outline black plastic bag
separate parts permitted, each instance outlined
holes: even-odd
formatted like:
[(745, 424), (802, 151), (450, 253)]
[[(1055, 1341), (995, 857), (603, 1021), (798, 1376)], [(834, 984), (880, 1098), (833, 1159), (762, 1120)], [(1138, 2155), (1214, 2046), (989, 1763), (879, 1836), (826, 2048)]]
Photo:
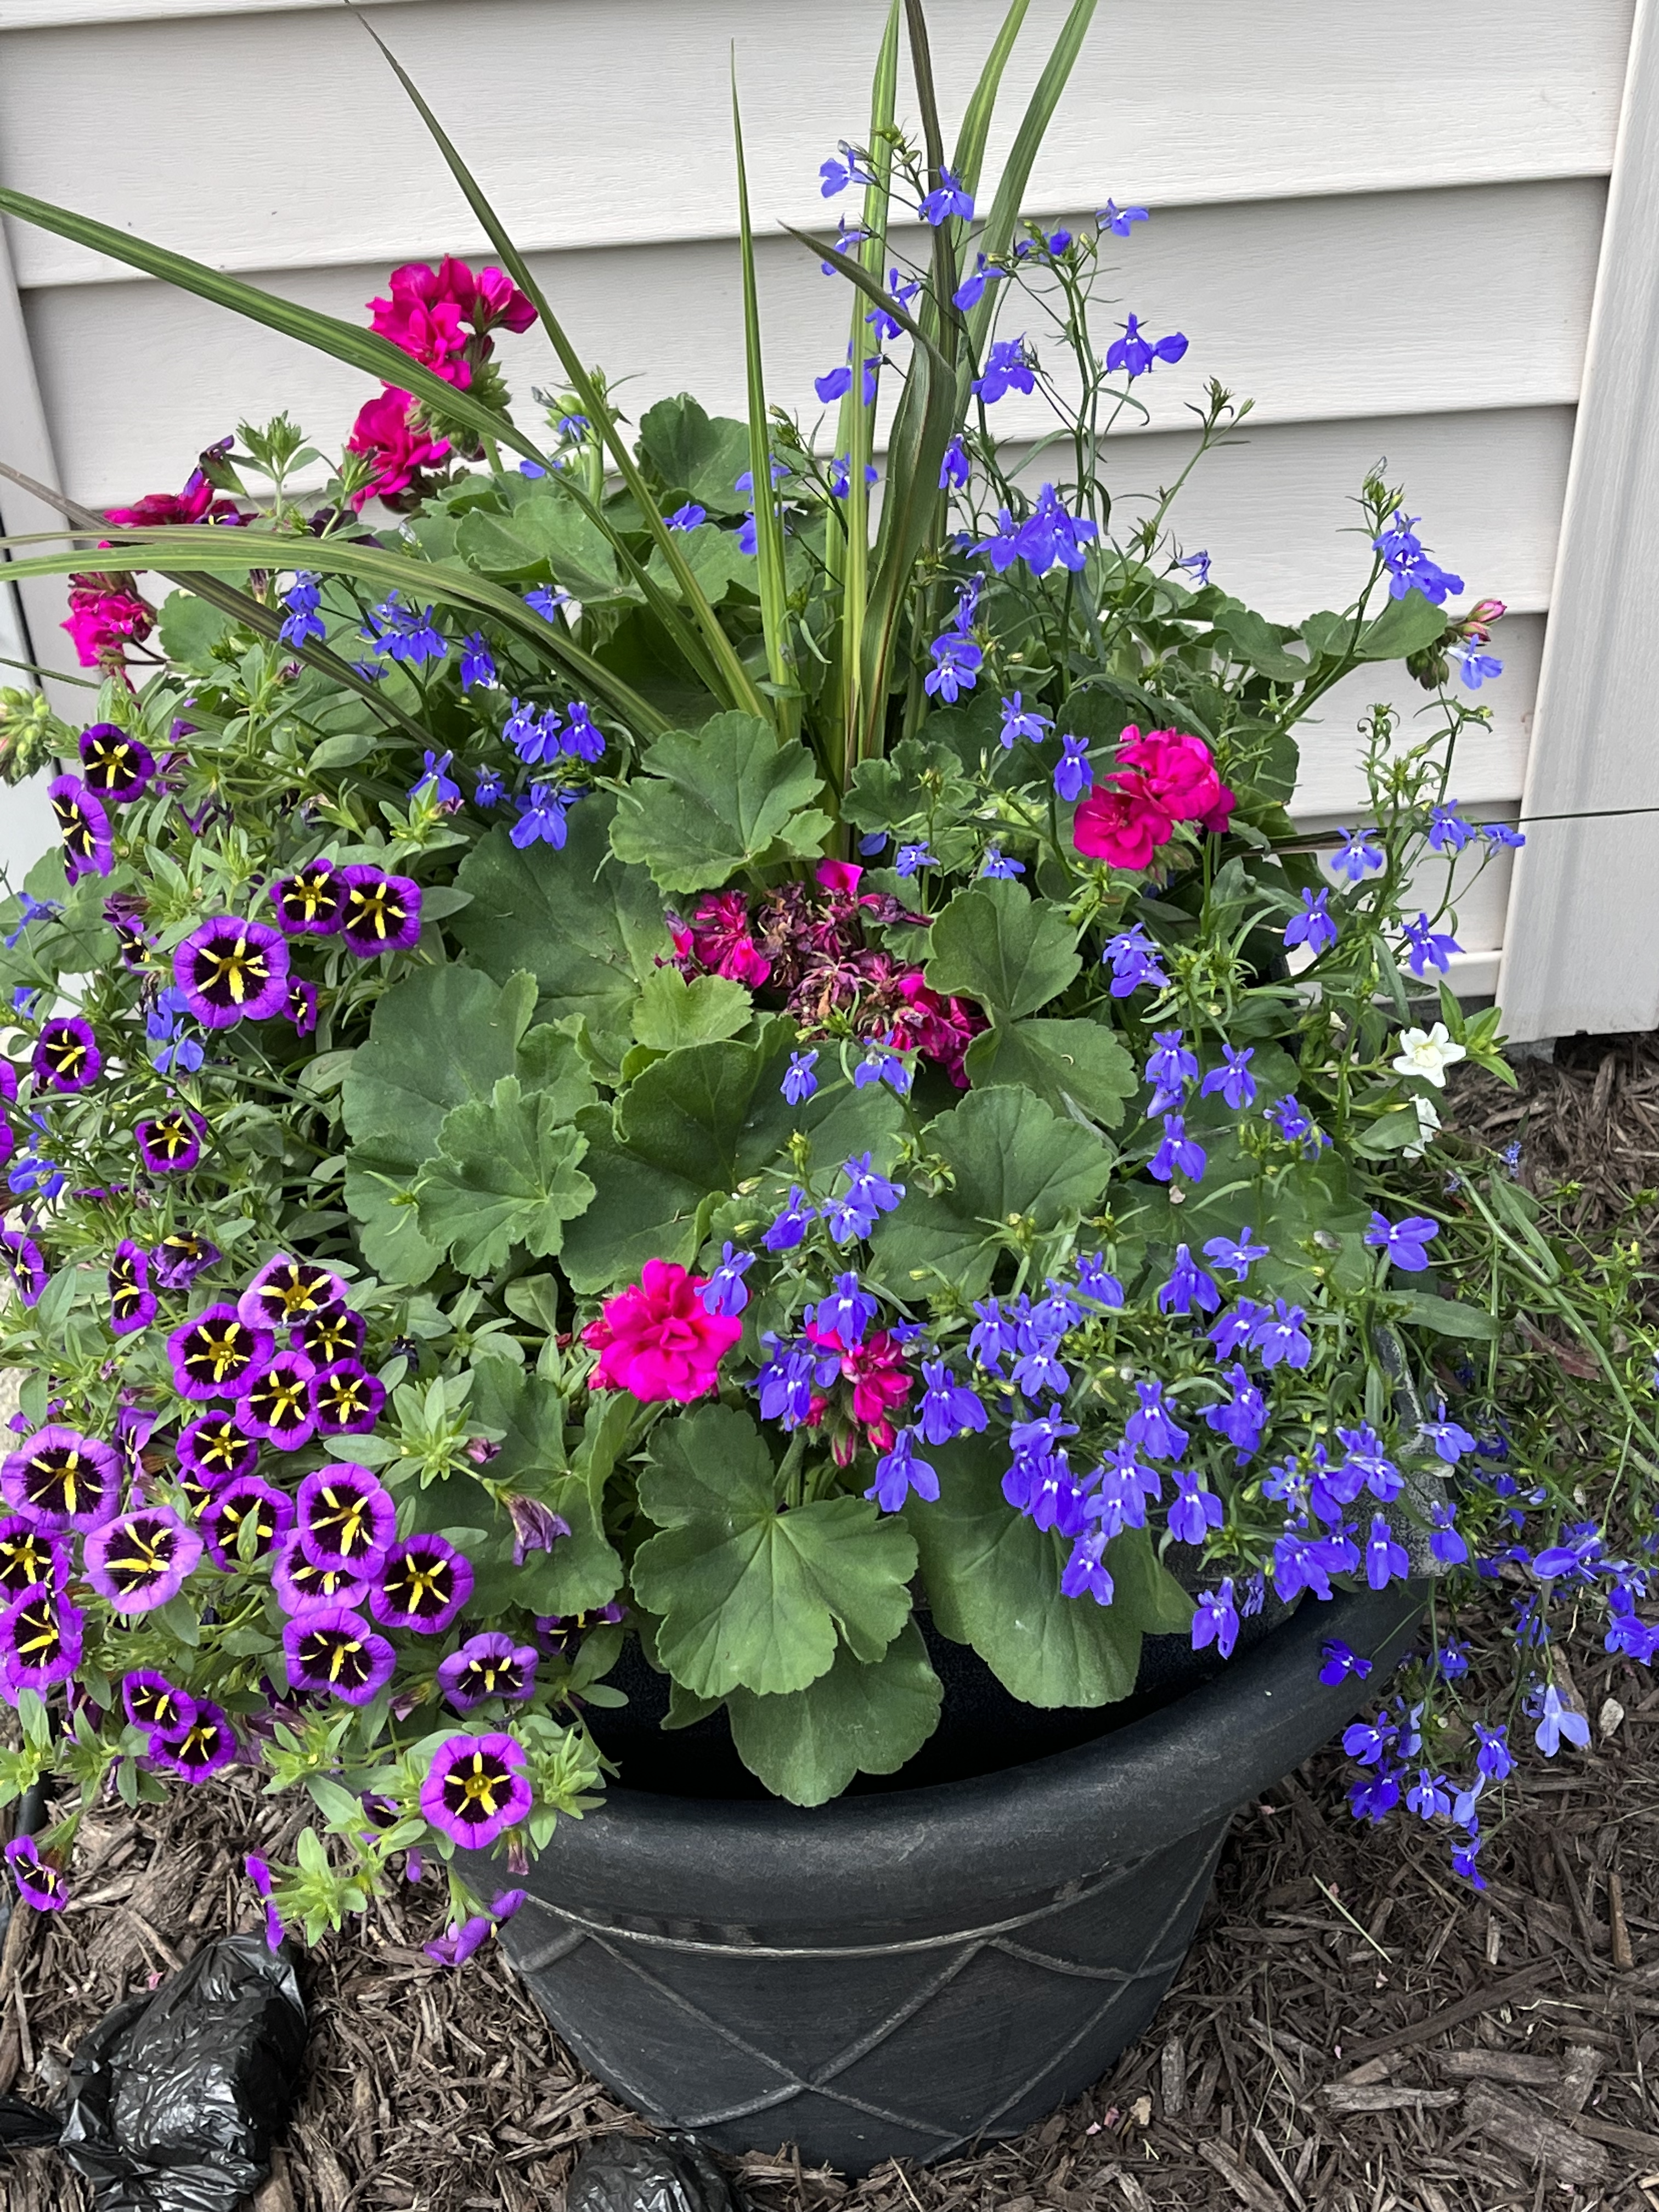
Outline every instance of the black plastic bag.
[(70, 2164), (94, 2182), (97, 2212), (228, 2212), (268, 2177), (270, 2143), (285, 2127), (295, 2101), (306, 2039), (306, 2018), (292, 1965), (284, 1953), (270, 1954), (259, 1935), (228, 1935), (204, 1948), (154, 1993), (136, 1997), (112, 2010), (82, 2041), (73, 2057), (64, 2119), (58, 2139)]
[(599, 2139), (580, 2157), (568, 2179), (566, 2196), (567, 2212), (734, 2212), (734, 2197), (724, 2177), (704, 2150), (690, 2137), (660, 2137), (649, 2142), (620, 2133)]

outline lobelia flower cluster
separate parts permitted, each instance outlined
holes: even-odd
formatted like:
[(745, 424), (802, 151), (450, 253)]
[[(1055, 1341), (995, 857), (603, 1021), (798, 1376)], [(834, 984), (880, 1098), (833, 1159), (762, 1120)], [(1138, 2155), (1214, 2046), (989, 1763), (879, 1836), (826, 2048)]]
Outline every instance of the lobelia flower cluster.
[[(315, 1808), (292, 1865), (248, 1863), (272, 1935), (335, 1924), (391, 1875), (447, 1878), (453, 1963), (515, 1907), (529, 1855), (593, 1800), (624, 1639), (671, 1679), (677, 1714), (721, 1712), (750, 1769), (803, 1804), (905, 1765), (933, 1728), (942, 1695), (919, 1617), (1030, 1704), (1105, 1706), (1133, 1690), (1145, 1636), (1179, 1638), (1198, 1672), (1224, 1665), (1292, 1606), (1392, 1591), (1400, 1622), (1429, 1602), (1431, 1635), (1350, 1741), (1360, 1818), (1401, 1808), (1440, 1824), (1468, 1879), (1512, 1757), (1504, 1721), (1469, 1715), (1461, 1612), (1492, 1584), (1512, 1601), (1517, 1693), (1546, 1756), (1584, 1735), (1554, 1638), (1588, 1605), (1633, 1665), (1659, 1642), (1650, 1613), (1655, 1353), (1626, 1251), (1586, 1252), (1510, 1173), (1441, 1128), (1449, 1073), (1464, 1061), (1503, 1074), (1498, 1017), (1456, 1000), (1457, 902), (1521, 834), (1455, 804), (1457, 741), (1486, 718), (1493, 601), (1462, 612), (1394, 484), (1362, 486), (1370, 544), (1347, 571), (1333, 535), (1334, 611), (1269, 623), (1154, 519), (1115, 536), (1101, 441), (1146, 377), (1188, 374), (1188, 339), (1129, 314), (1103, 337), (1096, 291), (1148, 213), (1112, 204), (1075, 228), (989, 216), (977, 173), (937, 172), (897, 123), (823, 164), (824, 197), (862, 196), (819, 258), (848, 307), (846, 352), (815, 380), (828, 419), (713, 417), (682, 393), (625, 425), (523, 264), (407, 264), (369, 310), (385, 374), (318, 498), (289, 489), (319, 454), (285, 416), (210, 447), (183, 489), (110, 513), (72, 622), (102, 680), (84, 729), (6, 694), (0, 768), (50, 765), (60, 844), (0, 905), (0, 1170), (7, 1178), (0, 1360), (27, 1371), (17, 1437), (0, 1471), (0, 1689), (17, 1714), (0, 1800), (55, 1772), (57, 1825), (8, 1855), (24, 1896), (62, 1905), (81, 1811), (249, 1765)], [(1294, 823), (1297, 722), (1357, 668), (1402, 659), (1433, 694), (1431, 737), (1376, 706), (1359, 730), (1365, 816), (1330, 836)], [(535, 437), (511, 411), (495, 344), (540, 321), (569, 380)], [(220, 527), (235, 528), (236, 582), (149, 605), (130, 580), (227, 568)], [(1077, 473), (1026, 483), (1008, 453), (1057, 424)], [(875, 502), (877, 398), (897, 384), (907, 424)], [(1357, 1704), (1373, 1659), (1333, 1632), (1321, 1674)], [(1243, 411), (1216, 384), (1197, 403), (1206, 449)], [(1536, 1348), (1539, 1322), (1595, 1349), (1566, 1364)]]

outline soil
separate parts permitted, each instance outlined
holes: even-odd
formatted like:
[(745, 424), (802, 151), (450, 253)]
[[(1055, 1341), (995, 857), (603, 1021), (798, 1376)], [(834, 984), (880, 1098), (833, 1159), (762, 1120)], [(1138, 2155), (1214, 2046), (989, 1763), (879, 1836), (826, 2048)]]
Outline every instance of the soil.
[[(786, 2145), (730, 2169), (758, 2212), (1141, 2212), (1245, 2206), (1247, 2212), (1659, 2211), (1659, 2123), (1647, 2072), (1659, 2064), (1659, 1686), (1588, 1640), (1567, 1650), (1595, 1735), (1591, 1750), (1524, 1765), (1484, 1856), (1490, 1887), (1480, 1896), (1450, 1875), (1445, 1832), (1401, 1816), (1374, 1830), (1349, 1819), (1341, 1757), (1325, 1752), (1240, 1815), (1188, 1965), (1147, 2034), (1091, 2093), (1019, 2138), (930, 2168), (889, 2164), (860, 2182), (803, 2166)], [(313, 2024), (301, 2105), (258, 2212), (554, 2212), (582, 2147), (611, 2130), (651, 2131), (576, 2067), (520, 1990), (493, 1944), (459, 1972), (434, 1968), (419, 1947), (439, 1929), (439, 1894), (430, 1881), (375, 1908), (361, 1927), (325, 1942), (302, 1967)], [(76, 2040), (110, 2004), (168, 1972), (206, 1936), (256, 1920), (240, 1863), (246, 1849), (281, 1852), (293, 1818), (247, 1778), (85, 1826), (67, 1913), (15, 1916), (0, 1956), (0, 2090), (51, 2103)], [(1570, 1182), (1569, 1212), (1587, 1231), (1638, 1235), (1653, 1265), (1659, 1251), (1659, 1039), (1582, 1038), (1522, 1068), (1518, 1094), (1477, 1076), (1453, 1093), (1457, 1121), (1521, 1149), (1515, 1171), (1534, 1189)], [(20, 2154), (5, 2179), (7, 2212), (78, 2212), (91, 2201), (53, 2153)], [(1497, 1614), (1476, 1638), (1476, 1669), (1504, 1669)]]

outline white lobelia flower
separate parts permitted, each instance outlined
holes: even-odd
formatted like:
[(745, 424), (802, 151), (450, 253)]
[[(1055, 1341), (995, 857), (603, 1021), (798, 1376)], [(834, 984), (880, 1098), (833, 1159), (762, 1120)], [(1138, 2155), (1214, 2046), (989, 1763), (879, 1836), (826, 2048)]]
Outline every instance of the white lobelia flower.
[[(1416, 1111), (1419, 1130), (1419, 1141), (1402, 1148), (1402, 1156), (1408, 1159), (1422, 1158), (1428, 1141), (1442, 1127), (1440, 1114), (1433, 1103), (1419, 1095), (1413, 1095), (1411, 1102)], [(1462, 1048), (1453, 1047), (1454, 1051), (1461, 1051)]]
[(1410, 1028), (1402, 1031), (1398, 1040), (1401, 1051), (1391, 1063), (1393, 1069), (1404, 1076), (1419, 1076), (1443, 1089), (1447, 1068), (1467, 1057), (1465, 1047), (1451, 1039), (1444, 1023), (1437, 1022), (1430, 1031)]

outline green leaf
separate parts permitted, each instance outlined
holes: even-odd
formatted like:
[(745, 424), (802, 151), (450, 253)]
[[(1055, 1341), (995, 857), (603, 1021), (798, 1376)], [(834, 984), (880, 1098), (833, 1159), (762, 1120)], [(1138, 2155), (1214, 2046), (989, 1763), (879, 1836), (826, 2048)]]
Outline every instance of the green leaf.
[(1449, 625), (1444, 609), (1432, 605), (1421, 592), (1412, 588), (1401, 599), (1391, 599), (1381, 615), (1363, 631), (1353, 650), (1362, 660), (1384, 660), (1402, 659), (1434, 643)]
[(753, 1010), (750, 994), (740, 982), (716, 975), (701, 975), (689, 981), (676, 969), (665, 965), (647, 979), (634, 1012), (634, 1035), (637, 1042), (659, 1052), (734, 1037), (746, 1026)]
[(902, 1512), (920, 1551), (923, 1579), (939, 1629), (952, 1640), (971, 1645), (1014, 1697), (1038, 1707), (1097, 1707), (1124, 1698), (1135, 1686), (1142, 1626), (1125, 1606), (1100, 1607), (1091, 1598), (1066, 1599), (1059, 1586), (1071, 1544), (1010, 1508), (1001, 1492), (1001, 1453), (979, 1437), (928, 1452), (939, 1478), (940, 1496), (932, 1504), (912, 1496)]
[(192, 593), (176, 590), (161, 604), (156, 632), (167, 659), (205, 675), (220, 673), (224, 666), (213, 650), (234, 628), (228, 615)]
[(964, 1060), (970, 1083), (978, 1090), (994, 1084), (1030, 1090), (1063, 1117), (1082, 1116), (1115, 1127), (1123, 1119), (1124, 1103), (1139, 1086), (1135, 1067), (1118, 1034), (1100, 1023), (1087, 1019), (1036, 1019), (991, 1028), (973, 1040)]
[[(116, 957), (117, 939), (103, 917), (104, 879), (92, 875), (84, 876), (74, 885), (66, 887), (62, 848), (55, 847), (33, 865), (25, 878), (25, 889), (36, 902), (57, 903), (63, 910), (55, 917), (27, 923), (12, 947), (0, 942), (0, 987), (39, 983), (40, 969), (53, 975), (94, 974)], [(0, 936), (9, 937), (20, 927), (22, 908), (20, 896), (0, 899)]]
[[(757, 596), (757, 579), (755, 556), (744, 553), (738, 545), (737, 533), (710, 522), (681, 533), (684, 565), (711, 605), (718, 605), (735, 586), (751, 603)], [(647, 572), (663, 591), (678, 595), (682, 586), (659, 556), (653, 556)]]
[(1310, 673), (1310, 663), (1286, 652), (1275, 626), (1237, 600), (1224, 598), (1213, 616), (1214, 627), (1229, 648), (1231, 658), (1268, 677), (1282, 681), (1301, 682)]
[(908, 1622), (879, 1661), (866, 1665), (841, 1647), (830, 1670), (800, 1692), (762, 1697), (739, 1688), (729, 1692), (726, 1703), (733, 1742), (744, 1764), (774, 1795), (799, 1806), (817, 1806), (839, 1795), (859, 1772), (886, 1775), (896, 1771), (922, 1747), (937, 1725), (943, 1691), (915, 1622)]
[(1036, 903), (1021, 884), (1000, 878), (957, 892), (933, 925), (926, 975), (929, 986), (943, 995), (968, 995), (978, 1000), (996, 1022), (1009, 1022), (1046, 1006), (1074, 980), (1082, 965), (1075, 950), (1076, 933), (1051, 902)]
[(1401, 1298), (1399, 1319), (1407, 1323), (1428, 1328), (1442, 1336), (1474, 1341), (1494, 1341), (1501, 1333), (1499, 1319), (1486, 1310), (1422, 1292), (1408, 1292)]
[(572, 499), (537, 488), (520, 496), (510, 515), (476, 508), (462, 517), (457, 532), (457, 550), (461, 558), (482, 573), (519, 580), (550, 577), (586, 606), (636, 595), (633, 586), (623, 583), (611, 544), (604, 532)]
[(477, 1278), (504, 1266), (515, 1244), (538, 1258), (554, 1255), (562, 1249), (565, 1224), (585, 1211), (594, 1197), (594, 1185), (577, 1167), (587, 1149), (586, 1138), (565, 1119), (556, 1097), (544, 1092), (526, 1096), (516, 1075), (499, 1079), (489, 1100), (472, 1100), (453, 1109), (441, 1126), (439, 1158), (428, 1164), (418, 1188), (417, 1218), (421, 1233), (446, 1251), (461, 1272)]
[(736, 478), (750, 466), (748, 425), (728, 417), (709, 417), (696, 399), (685, 392), (655, 403), (640, 419), (639, 453), (670, 492), (679, 491), (714, 514), (743, 514), (750, 504), (749, 495), (735, 489)]
[(518, 1046), (533, 1006), (534, 983), (520, 974), (498, 984), (476, 970), (446, 965), (420, 969), (381, 997), (374, 1007), (368, 1042), (355, 1054), (343, 1091), (345, 1125), (349, 1139), (343, 1188), (347, 1207), (360, 1225), (363, 1253), (370, 1267), (389, 1281), (412, 1285), (427, 1279), (441, 1255), (417, 1223), (414, 1188), (424, 1164), (437, 1155), (444, 1117), (457, 1106), (489, 1097), (499, 1079), (514, 1070)]
[(843, 1494), (779, 1512), (772, 1456), (749, 1415), (713, 1405), (659, 1426), (653, 1433), (650, 1463), (640, 1480), (641, 1508), (661, 1528), (635, 1554), (632, 1582), (642, 1604), (659, 1615), (658, 1654), (678, 1682), (699, 1697), (721, 1697), (741, 1686), (764, 1696), (802, 1690), (832, 1667), (839, 1635), (856, 1658), (871, 1662), (883, 1654), (910, 1616), (908, 1582), (916, 1565), (915, 1545), (896, 1520), (881, 1516), (872, 1501)]
[(739, 712), (719, 714), (697, 732), (672, 732), (652, 744), (642, 758), (643, 774), (621, 794), (611, 832), (612, 848), (623, 861), (646, 865), (665, 894), (717, 888), (745, 866), (817, 851), (830, 823), (810, 805), (822, 787), (807, 750), (793, 744), (781, 747), (768, 723)]
[(946, 742), (914, 738), (902, 739), (889, 756), (861, 762), (855, 770), (842, 807), (843, 816), (862, 832), (892, 832), (936, 817), (951, 821), (963, 814), (974, 802), (974, 787), (963, 775), (959, 752)]
[(520, 852), (503, 827), (494, 830), (463, 860), (457, 879), (473, 902), (452, 924), (453, 934), (482, 967), (498, 979), (526, 969), (539, 985), (541, 1013), (552, 1021), (581, 1016), (598, 1050), (611, 1065), (617, 1064), (633, 1039), (633, 1015), (641, 987), (672, 951), (660, 897), (642, 870), (624, 866), (611, 855), (608, 843), (614, 802), (598, 793), (570, 810), (568, 843), (560, 854), (539, 844)]
[(1078, 1123), (1059, 1120), (1044, 1103), (1027, 1091), (1000, 1087), (978, 1091), (928, 1126), (927, 1146), (945, 1161), (951, 1180), (934, 1196), (914, 1182), (898, 1208), (884, 1218), (874, 1233), (875, 1255), (890, 1280), (921, 1283), (937, 1276), (966, 1299), (984, 1295), (1000, 1252), (1013, 1248), (1019, 1230), (1044, 1235), (1097, 1201), (1109, 1180), (1112, 1158), (1099, 1138)]

